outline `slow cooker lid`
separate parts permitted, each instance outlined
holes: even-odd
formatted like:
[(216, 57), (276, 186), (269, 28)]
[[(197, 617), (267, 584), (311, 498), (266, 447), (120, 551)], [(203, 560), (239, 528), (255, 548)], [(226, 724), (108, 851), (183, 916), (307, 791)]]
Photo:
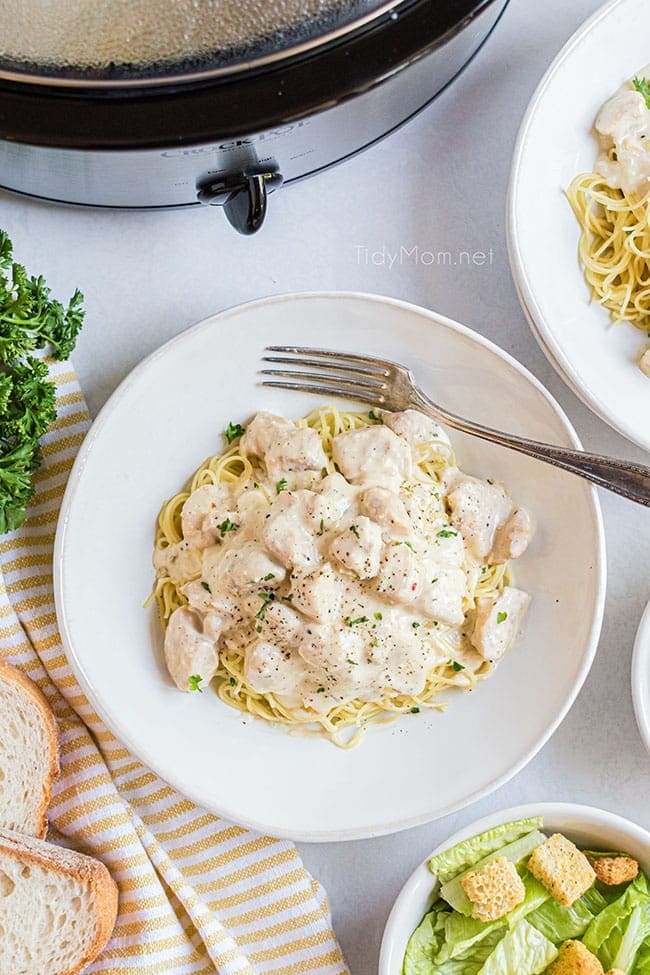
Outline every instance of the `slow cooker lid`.
[(0, 5), (0, 74), (15, 80), (76, 83), (108, 84), (158, 83), (180, 77), (234, 72), (251, 64), (277, 60), (345, 34), (401, 5), (399, 0), (139, 0), (66, 0), (4, 0)]

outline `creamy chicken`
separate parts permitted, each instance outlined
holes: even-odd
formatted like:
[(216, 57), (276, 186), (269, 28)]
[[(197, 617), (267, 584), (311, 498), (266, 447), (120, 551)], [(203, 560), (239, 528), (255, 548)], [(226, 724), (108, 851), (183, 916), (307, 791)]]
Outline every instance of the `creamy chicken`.
[(442, 429), (416, 411), (397, 414), (383, 413), (381, 422), (337, 434), (332, 441), (332, 458), (325, 454), (319, 432), (263, 412), (254, 416), (241, 440), (240, 451), (253, 465), (253, 476), (196, 489), (182, 507), (182, 541), (157, 549), (153, 560), (158, 571), (178, 584), (188, 604), (172, 612), (165, 636), (165, 653), (170, 673), (180, 689), (187, 690), (200, 678), (206, 685), (216, 673), (220, 653), (243, 650), (246, 683), (255, 691), (270, 695), (287, 707), (322, 713), (353, 699), (375, 701), (386, 695), (419, 695), (434, 665), (456, 662), (457, 669), (479, 670), (486, 661), (497, 661), (513, 642), (530, 597), (511, 586), (481, 590), (480, 581), (492, 566), (523, 554), (532, 532), (530, 515), (515, 505), (503, 485), (465, 475), (455, 467), (446, 466), (438, 479), (419, 464), (432, 445), (450, 455), (449, 441)]
[[(650, 113), (643, 94), (634, 88), (633, 83), (628, 83), (604, 104), (596, 118), (595, 127), (601, 150), (596, 166), (596, 171), (603, 176), (610, 186), (623, 189), (626, 193), (643, 196), (650, 190), (650, 149), (648, 143), (650, 135)], [(650, 77), (650, 66), (639, 73), (640, 78)]]

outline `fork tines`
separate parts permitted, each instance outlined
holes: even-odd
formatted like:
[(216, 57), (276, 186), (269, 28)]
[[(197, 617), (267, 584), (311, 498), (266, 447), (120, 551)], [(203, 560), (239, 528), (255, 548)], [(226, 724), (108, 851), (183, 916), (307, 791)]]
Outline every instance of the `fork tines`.
[(328, 350), (290, 346), (271, 346), (266, 349), (266, 353), (281, 353), (262, 357), (264, 362), (294, 367), (282, 369), (262, 369), (261, 374), (275, 379), (263, 379), (263, 385), (358, 400), (375, 404), (383, 404), (386, 381), (390, 374), (390, 363), (355, 353), (341, 353)]

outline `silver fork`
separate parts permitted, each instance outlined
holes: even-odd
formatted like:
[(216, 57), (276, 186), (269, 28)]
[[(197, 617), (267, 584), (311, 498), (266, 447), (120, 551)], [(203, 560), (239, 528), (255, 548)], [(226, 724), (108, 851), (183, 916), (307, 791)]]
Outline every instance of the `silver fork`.
[(365, 355), (293, 346), (270, 346), (265, 351), (274, 355), (264, 355), (264, 362), (293, 367), (260, 370), (264, 376), (263, 385), (361, 401), (391, 411), (418, 410), (434, 420), (459, 431), (517, 451), (577, 475), (638, 503), (650, 506), (650, 468), (641, 464), (537, 442), (493, 429), (450, 413), (429, 399), (417, 385), (409, 369), (393, 362)]

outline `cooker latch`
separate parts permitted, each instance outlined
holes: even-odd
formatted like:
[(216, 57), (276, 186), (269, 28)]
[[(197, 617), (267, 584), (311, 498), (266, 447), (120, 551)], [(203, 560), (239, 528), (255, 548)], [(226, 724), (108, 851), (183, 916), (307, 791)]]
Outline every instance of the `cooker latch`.
[(268, 194), (279, 188), (283, 181), (281, 174), (262, 167), (251, 167), (242, 172), (224, 175), (210, 176), (199, 182), (197, 189), (198, 200), (203, 204), (223, 206), (227, 218), (233, 227), (241, 234), (249, 235), (258, 231), (262, 225), (266, 215)]

